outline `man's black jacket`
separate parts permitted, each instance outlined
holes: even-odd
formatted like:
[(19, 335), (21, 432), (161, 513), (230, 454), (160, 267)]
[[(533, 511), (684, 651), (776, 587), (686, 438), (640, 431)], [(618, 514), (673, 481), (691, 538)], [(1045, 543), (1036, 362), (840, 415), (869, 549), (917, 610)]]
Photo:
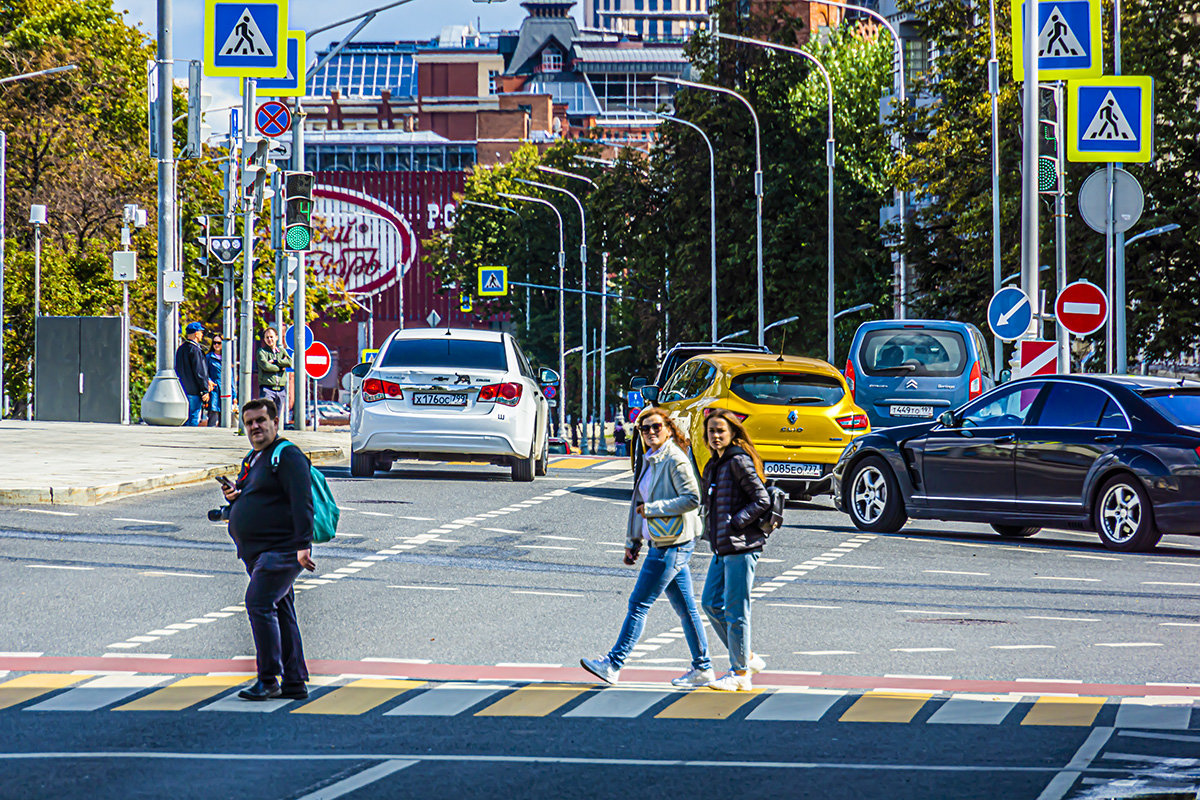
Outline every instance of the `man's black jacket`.
[(207, 375), (207, 366), (205, 362), (204, 354), (199, 345), (192, 341), (185, 339), (176, 351), (174, 368), (186, 395), (201, 395), (208, 392)]
[(293, 445), (282, 448), (277, 471), (271, 471), (271, 454), (285, 439), (280, 438), (262, 451), (256, 451), (245, 458), (235, 485), (242, 493), (232, 504), (229, 517), (229, 532), (236, 545), (239, 559), (249, 560), (264, 552), (293, 552), (305, 549), (311, 545), (314, 516), (310, 463), (300, 448)]

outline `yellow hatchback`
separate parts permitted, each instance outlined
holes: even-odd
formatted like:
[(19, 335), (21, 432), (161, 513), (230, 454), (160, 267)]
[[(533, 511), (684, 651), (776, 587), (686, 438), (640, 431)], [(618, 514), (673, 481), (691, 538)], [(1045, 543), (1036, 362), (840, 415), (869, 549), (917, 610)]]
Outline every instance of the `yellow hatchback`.
[(830, 492), (832, 469), (847, 444), (869, 431), (869, 421), (863, 409), (855, 405), (843, 376), (826, 361), (801, 357), (750, 353), (729, 353), (698, 356), (681, 365), (660, 389), (657, 404), (665, 409), (690, 439), (695, 461), (701, 472), (711, 455), (704, 443), (704, 422), (710, 410), (717, 408), (729, 409), (740, 418), (763, 459), (767, 478), (788, 491), (794, 499), (809, 499), (812, 495)]

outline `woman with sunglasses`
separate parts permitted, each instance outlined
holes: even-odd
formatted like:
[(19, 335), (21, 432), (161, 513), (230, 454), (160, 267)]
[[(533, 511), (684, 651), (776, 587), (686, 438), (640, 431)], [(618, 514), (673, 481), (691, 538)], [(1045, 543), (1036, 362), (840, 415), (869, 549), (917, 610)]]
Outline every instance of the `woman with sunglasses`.
[(648, 610), (664, 591), (680, 620), (692, 657), (691, 670), (671, 681), (673, 685), (684, 687), (706, 685), (715, 678), (708, 654), (707, 639), (694, 597), (689, 563), (701, 525), (699, 517), (700, 494), (694, 468), (686, 452), (688, 443), (674, 423), (659, 408), (647, 407), (638, 415), (635, 426), (645, 447), (642, 469), (636, 478), (628, 516), (625, 564), (635, 564), (643, 542), (649, 542), (649, 551), (628, 602), (628, 610), (616, 643), (605, 657), (598, 659), (581, 658), (581, 666), (605, 682), (615, 684), (628, 656), (642, 634)]
[(764, 660), (751, 651), (751, 592), (757, 563), (766, 538), (755, 522), (771, 505), (764, 483), (763, 463), (740, 420), (729, 410), (713, 409), (705, 421), (706, 443), (712, 456), (705, 468), (702, 479), (705, 501), (706, 537), (713, 551), (702, 596), (702, 605), (720, 639), (728, 648), (731, 670), (710, 684), (711, 688), (727, 691), (748, 691), (752, 689), (751, 675), (765, 668)]

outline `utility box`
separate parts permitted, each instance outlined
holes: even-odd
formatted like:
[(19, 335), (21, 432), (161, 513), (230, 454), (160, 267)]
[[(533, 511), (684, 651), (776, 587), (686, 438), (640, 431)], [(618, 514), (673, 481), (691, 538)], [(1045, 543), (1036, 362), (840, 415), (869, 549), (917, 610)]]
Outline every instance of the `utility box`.
[(72, 421), (122, 423), (122, 319), (118, 317), (76, 317), (42, 316), (37, 318), (35, 332), (35, 418), (40, 421)]

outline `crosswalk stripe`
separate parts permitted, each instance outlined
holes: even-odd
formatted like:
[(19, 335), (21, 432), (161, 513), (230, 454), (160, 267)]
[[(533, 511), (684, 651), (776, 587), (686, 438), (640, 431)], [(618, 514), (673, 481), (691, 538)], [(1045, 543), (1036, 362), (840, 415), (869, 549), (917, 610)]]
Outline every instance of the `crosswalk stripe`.
[(761, 694), (763, 690), (757, 689), (747, 692), (726, 692), (704, 688), (694, 690), (656, 714), (656, 718), (689, 719), (726, 719), (745, 704)]
[(168, 681), (174, 676), (136, 675), (105, 675), (31, 706), (27, 707), (25, 711), (92, 711), (121, 701), (148, 688), (152, 688)]
[(291, 711), (298, 714), (360, 715), (380, 705), (393, 699), (408, 690), (424, 686), (426, 682), (410, 680), (365, 678), (356, 680), (321, 696)]
[(1189, 729), (1193, 706), (1193, 697), (1156, 697), (1154, 698), (1122, 698), (1116, 715), (1115, 728), (1139, 728), (1185, 730)]
[(934, 724), (960, 724), (999, 725), (1018, 703), (1020, 699), (1007, 695), (961, 694), (952, 696), (937, 709), (927, 722)]
[(1108, 698), (1098, 697), (1064, 697), (1040, 696), (1022, 720), (1021, 725), (1066, 726), (1090, 726)]
[(748, 720), (774, 721), (817, 721), (839, 700), (846, 695), (841, 691), (829, 691), (801, 689), (797, 690), (777, 690), (768, 696), (746, 716)]
[(854, 722), (909, 723), (931, 697), (933, 693), (871, 692), (866, 692), (840, 717), (839, 721)]
[(506, 696), (477, 712), (474, 716), (497, 716), (542, 717), (548, 715), (580, 695), (591, 690), (591, 686), (571, 684), (536, 684), (524, 687)]
[(570, 717), (611, 718), (636, 718), (662, 700), (677, 693), (671, 691), (630, 688), (609, 688), (598, 691), (578, 706), (566, 712), (563, 716)]
[(0, 709), (7, 708), (36, 698), (51, 691), (69, 686), (91, 677), (90, 675), (56, 674), (37, 673), (19, 676), (0, 684)]
[(156, 691), (115, 708), (116, 711), (175, 711), (184, 709), (200, 703), (254, 678), (252, 674), (241, 675), (199, 675), (186, 677)]
[(463, 712), (502, 690), (512, 688), (507, 685), (470, 684), (465, 683), (450, 683), (437, 685), (405, 701), (392, 710), (385, 712), (384, 716), (453, 716)]
[(599, 463), (597, 460), (580, 458), (561, 458), (563, 459), (553, 460), (549, 463), (552, 468), (569, 469), (578, 469), (589, 468)]

